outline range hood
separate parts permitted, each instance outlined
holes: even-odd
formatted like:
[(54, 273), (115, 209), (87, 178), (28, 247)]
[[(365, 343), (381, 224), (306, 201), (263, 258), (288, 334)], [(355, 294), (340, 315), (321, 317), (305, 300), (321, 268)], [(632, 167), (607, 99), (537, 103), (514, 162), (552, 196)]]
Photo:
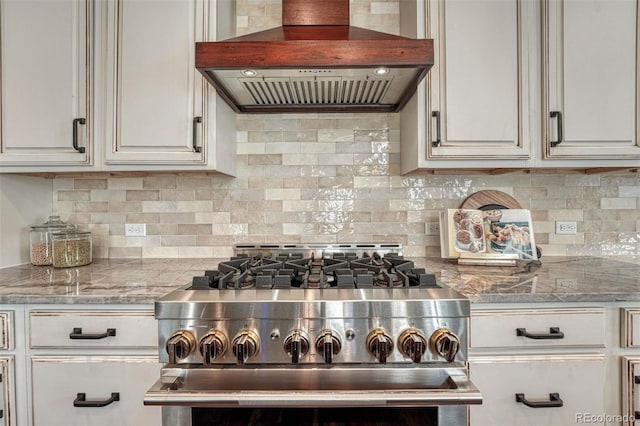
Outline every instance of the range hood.
[(268, 30), (217, 42), (196, 42), (196, 67), (229, 105), (238, 113), (324, 112), (398, 112), (412, 96), (419, 84), (433, 64), (433, 39), (413, 39), (350, 26), (349, 0), (282, 0), (282, 26)]

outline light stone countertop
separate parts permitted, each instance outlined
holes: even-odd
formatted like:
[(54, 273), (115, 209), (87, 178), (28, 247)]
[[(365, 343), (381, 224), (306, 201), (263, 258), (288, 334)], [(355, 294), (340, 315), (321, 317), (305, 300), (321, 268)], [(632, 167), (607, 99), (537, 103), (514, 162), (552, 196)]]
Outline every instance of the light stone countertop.
[[(418, 267), (423, 267), (436, 274), (439, 282), (457, 290), (469, 298), (472, 303), (589, 302), (601, 302), (640, 301), (640, 266), (634, 258), (622, 260), (590, 257), (560, 257), (556, 258), (542, 258), (540, 265), (524, 264), (513, 267), (461, 266), (453, 262), (432, 258), (413, 259)], [(0, 304), (152, 304), (155, 300), (176, 288), (189, 284), (193, 276), (200, 275), (207, 269), (215, 269), (219, 259), (96, 259), (92, 264), (77, 268), (57, 269), (50, 267), (24, 265), (0, 269)]]

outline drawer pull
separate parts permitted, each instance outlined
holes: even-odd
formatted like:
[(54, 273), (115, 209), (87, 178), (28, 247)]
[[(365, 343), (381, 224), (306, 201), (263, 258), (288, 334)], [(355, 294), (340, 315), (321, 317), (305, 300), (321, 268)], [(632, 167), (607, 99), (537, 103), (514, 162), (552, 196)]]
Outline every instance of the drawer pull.
[(549, 401), (530, 401), (526, 399), (524, 393), (516, 393), (515, 396), (516, 402), (521, 403), (529, 407), (534, 408), (547, 408), (562, 407), (564, 402), (560, 398), (558, 393), (549, 393)]
[(111, 336), (116, 336), (116, 329), (112, 328), (108, 328), (105, 333), (93, 334), (82, 334), (82, 328), (74, 328), (72, 332), (69, 336), (70, 339), (86, 339), (93, 340), (102, 339)]
[(111, 393), (111, 397), (105, 400), (96, 400), (86, 401), (86, 393), (77, 393), (77, 397), (73, 402), (74, 407), (103, 407), (120, 400), (119, 393)]
[(564, 338), (564, 333), (560, 331), (559, 327), (549, 327), (549, 333), (535, 334), (527, 332), (525, 328), (517, 328), (516, 331), (517, 336), (523, 336), (532, 339), (544, 340), (545, 339), (560, 339)]

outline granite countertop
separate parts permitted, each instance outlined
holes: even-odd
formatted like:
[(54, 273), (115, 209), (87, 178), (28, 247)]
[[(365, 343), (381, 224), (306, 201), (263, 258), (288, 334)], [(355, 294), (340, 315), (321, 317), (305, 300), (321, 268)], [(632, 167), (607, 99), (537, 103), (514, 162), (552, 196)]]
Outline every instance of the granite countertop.
[[(522, 264), (514, 267), (462, 266), (450, 261), (433, 258), (413, 259), (418, 267), (424, 267), (429, 271), (435, 273), (440, 283), (459, 291), (470, 299), (472, 303), (589, 302), (640, 301), (640, 266), (635, 259), (620, 260), (589, 257), (559, 257), (555, 258), (543, 258), (540, 263)], [(0, 304), (152, 304), (155, 300), (176, 288), (190, 283), (193, 276), (202, 275), (204, 270), (215, 268), (220, 259), (96, 259), (92, 264), (77, 268), (57, 269), (50, 267), (24, 265), (0, 269)]]

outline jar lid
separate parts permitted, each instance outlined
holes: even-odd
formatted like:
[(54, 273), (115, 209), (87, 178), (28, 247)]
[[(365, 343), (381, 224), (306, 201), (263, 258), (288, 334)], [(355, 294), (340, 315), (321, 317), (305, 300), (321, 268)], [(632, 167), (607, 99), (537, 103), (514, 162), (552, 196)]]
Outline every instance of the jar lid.
[(51, 233), (52, 237), (73, 237), (90, 236), (92, 232), (88, 231), (81, 231), (74, 228), (74, 229), (65, 230), (54, 232)]
[(40, 225), (34, 225), (30, 227), (33, 229), (45, 229), (58, 230), (71, 229), (75, 229), (75, 225), (67, 223), (61, 220), (59, 215), (55, 215), (49, 216), (47, 221)]

